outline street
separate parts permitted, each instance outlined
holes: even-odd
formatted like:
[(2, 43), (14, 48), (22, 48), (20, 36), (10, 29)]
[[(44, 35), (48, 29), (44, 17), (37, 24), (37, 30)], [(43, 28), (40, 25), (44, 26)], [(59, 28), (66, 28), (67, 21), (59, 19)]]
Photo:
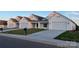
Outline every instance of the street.
[(0, 48), (56, 48), (58, 47), (46, 44), (39, 43), (25, 40), (18, 39), (9, 37), (1, 36), (0, 37)]

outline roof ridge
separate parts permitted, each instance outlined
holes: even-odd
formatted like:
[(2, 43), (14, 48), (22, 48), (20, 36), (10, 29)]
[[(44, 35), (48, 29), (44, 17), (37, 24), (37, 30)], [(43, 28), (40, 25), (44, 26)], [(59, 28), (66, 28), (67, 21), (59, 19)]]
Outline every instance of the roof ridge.
[(29, 19), (27, 20), (30, 21), (32, 20), (28, 17), (24, 16), (23, 18)]
[(15, 22), (19, 22), (14, 18), (10, 18), (10, 20), (14, 21)]
[(31, 14), (38, 17), (39, 17), (46, 18), (35, 14)]

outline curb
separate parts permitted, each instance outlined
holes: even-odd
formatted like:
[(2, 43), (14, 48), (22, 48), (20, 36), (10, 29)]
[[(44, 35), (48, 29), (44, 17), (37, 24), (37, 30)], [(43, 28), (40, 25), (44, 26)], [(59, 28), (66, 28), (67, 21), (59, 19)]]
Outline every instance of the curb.
[[(22, 35), (17, 35), (9, 34), (5, 34), (1, 33), (0, 35), (9, 37), (22, 39), (24, 40), (27, 40), (31, 41), (38, 42), (46, 44), (53, 45), (65, 48), (79, 48), (79, 43), (77, 42), (67, 41), (57, 40), (59, 39), (46, 40), (45, 39), (41, 40), (33, 39), (29, 37)], [(27, 38), (28, 39), (26, 39), (26, 38)]]

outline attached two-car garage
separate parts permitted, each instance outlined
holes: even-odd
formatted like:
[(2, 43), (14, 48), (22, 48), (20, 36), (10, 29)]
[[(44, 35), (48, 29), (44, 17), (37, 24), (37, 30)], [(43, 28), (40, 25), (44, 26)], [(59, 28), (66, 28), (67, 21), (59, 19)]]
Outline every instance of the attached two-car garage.
[(49, 30), (76, 30), (76, 24), (70, 19), (58, 13), (54, 13), (54, 15), (53, 13), (51, 17), (50, 14), (48, 20), (49, 22)]

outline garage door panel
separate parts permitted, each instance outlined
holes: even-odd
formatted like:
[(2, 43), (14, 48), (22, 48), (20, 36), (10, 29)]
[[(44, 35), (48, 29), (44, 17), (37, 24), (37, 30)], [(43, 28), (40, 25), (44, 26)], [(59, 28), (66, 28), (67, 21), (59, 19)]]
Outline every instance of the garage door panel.
[(63, 22), (53, 22), (52, 25), (52, 29), (57, 30), (66, 30), (67, 28), (67, 23)]

